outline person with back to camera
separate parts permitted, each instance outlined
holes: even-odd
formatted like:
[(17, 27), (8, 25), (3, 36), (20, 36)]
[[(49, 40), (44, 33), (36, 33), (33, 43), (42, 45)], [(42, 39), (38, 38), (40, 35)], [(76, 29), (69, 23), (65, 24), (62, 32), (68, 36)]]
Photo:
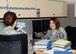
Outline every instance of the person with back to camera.
[(22, 32), (18, 32), (14, 29), (16, 26), (17, 17), (15, 13), (13, 12), (8, 11), (8, 12), (5, 13), (3, 17), (3, 22), (5, 27), (3, 29), (0, 33), (1, 34), (9, 34), (7, 35), (13, 34), (17, 34)]
[(54, 41), (58, 39), (63, 39), (67, 40), (67, 34), (65, 30), (63, 29), (65, 28), (62, 28), (58, 19), (54, 17), (55, 18), (51, 18), (50, 20), (49, 27), (50, 27), (47, 32), (44, 36), (43, 38), (46, 39), (44, 38), (49, 39), (53, 41)]
[[(0, 49), (0, 54), (25, 54), (23, 53), (27, 54), (28, 43), (27, 40), (27, 34), (25, 34), (21, 32), (19, 32), (14, 29), (16, 26), (17, 17), (15, 13), (10, 11), (9, 11), (5, 13), (3, 17), (3, 24), (4, 26), (0, 32), (0, 47), (1, 51)], [(24, 52), (24, 50), (25, 50), (25, 51)]]

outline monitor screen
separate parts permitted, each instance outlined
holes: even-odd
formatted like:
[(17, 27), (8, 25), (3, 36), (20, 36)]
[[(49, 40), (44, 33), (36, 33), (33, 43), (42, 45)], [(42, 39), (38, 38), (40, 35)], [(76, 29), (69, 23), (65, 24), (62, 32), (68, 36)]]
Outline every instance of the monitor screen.
[(42, 33), (46, 32), (49, 28), (49, 21), (51, 20), (34, 20), (32, 21), (33, 29), (33, 38), (35, 38), (35, 33), (37, 33), (42, 32)]

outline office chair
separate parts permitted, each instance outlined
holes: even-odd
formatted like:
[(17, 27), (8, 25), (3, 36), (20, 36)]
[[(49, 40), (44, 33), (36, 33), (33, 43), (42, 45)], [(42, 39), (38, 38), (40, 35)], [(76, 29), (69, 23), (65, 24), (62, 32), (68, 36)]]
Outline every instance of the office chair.
[(68, 26), (66, 27), (65, 28), (65, 29), (67, 33), (68, 40), (71, 41), (72, 45), (71, 44), (72, 49), (76, 49), (76, 27)]
[(27, 54), (28, 52), (28, 45), (27, 34), (18, 34), (8, 35), (4, 35), (0, 34), (0, 54)]

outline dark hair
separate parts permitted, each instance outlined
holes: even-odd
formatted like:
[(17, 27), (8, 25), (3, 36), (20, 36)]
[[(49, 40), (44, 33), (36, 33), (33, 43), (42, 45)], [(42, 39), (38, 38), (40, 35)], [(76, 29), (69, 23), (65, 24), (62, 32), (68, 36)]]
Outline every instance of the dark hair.
[(17, 17), (15, 13), (13, 12), (8, 11), (8, 12), (5, 13), (3, 19), (3, 23), (7, 26), (12, 26), (13, 24), (17, 19)]
[(56, 29), (59, 29), (60, 25), (61, 27), (59, 20), (55, 17), (54, 17), (49, 20), (51, 21), (52, 20), (55, 24), (56, 25)]

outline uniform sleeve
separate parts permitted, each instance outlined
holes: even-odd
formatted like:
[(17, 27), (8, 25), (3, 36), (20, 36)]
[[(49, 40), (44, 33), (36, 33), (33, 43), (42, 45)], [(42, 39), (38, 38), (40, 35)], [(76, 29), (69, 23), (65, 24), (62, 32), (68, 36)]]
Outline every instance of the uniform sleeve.
[(43, 36), (43, 39), (50, 39), (50, 33), (51, 35), (50, 30), (47, 30), (46, 34)]
[(60, 31), (63, 33), (64, 37), (63, 39), (67, 40), (67, 34), (64, 28), (60, 27)]

